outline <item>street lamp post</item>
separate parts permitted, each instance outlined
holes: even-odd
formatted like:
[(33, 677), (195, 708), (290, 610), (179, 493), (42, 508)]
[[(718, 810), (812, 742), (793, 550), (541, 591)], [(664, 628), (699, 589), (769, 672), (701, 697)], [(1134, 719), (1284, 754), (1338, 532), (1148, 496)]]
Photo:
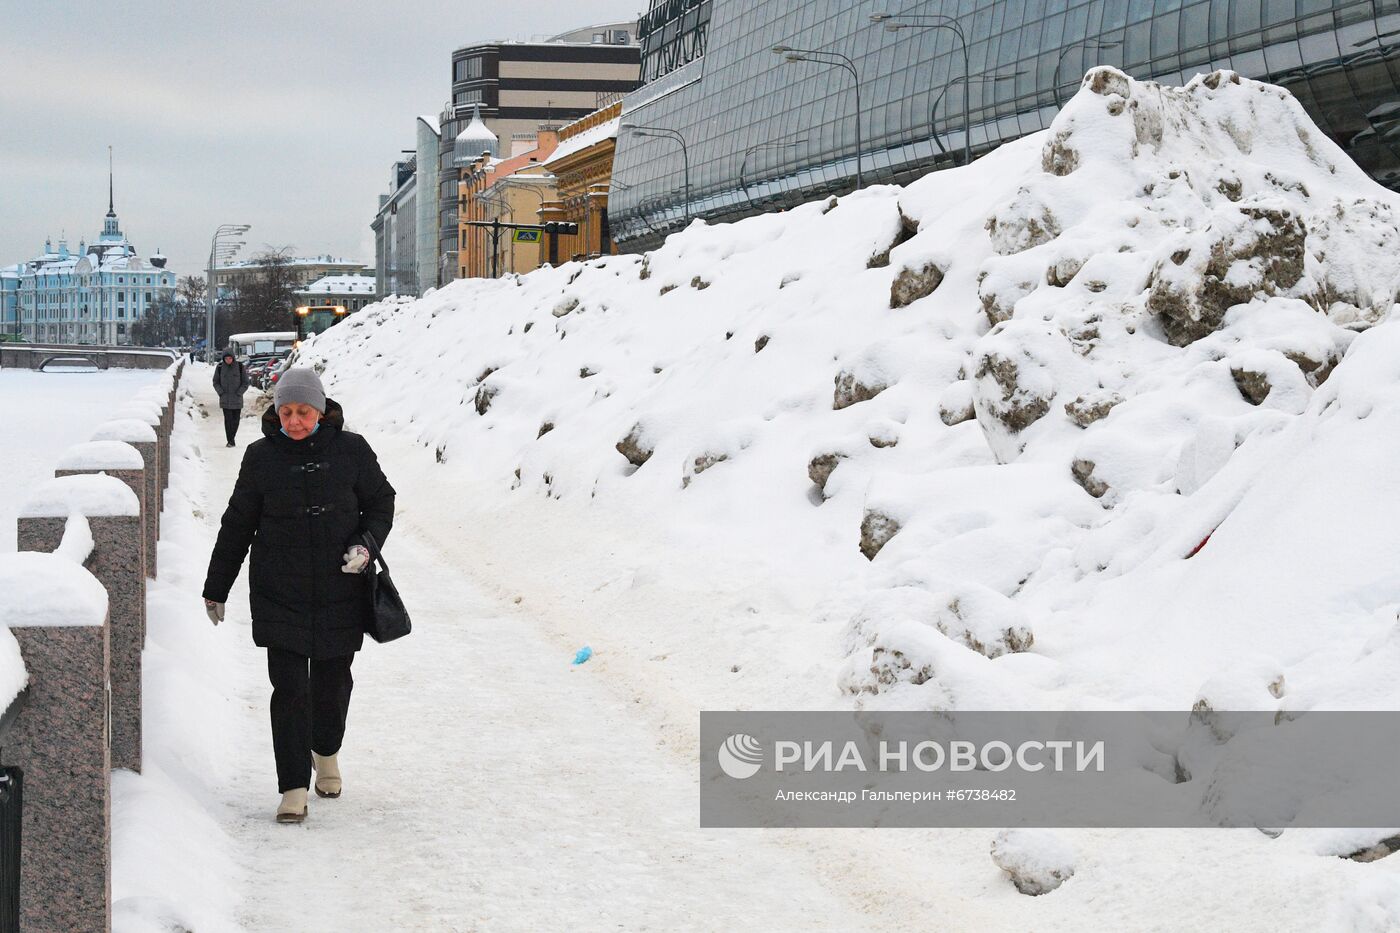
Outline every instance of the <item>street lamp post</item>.
[[(477, 194), (475, 199), (480, 203), (494, 207), (496, 211), (494, 226), (490, 228), (491, 250), (490, 266), (491, 278), (499, 278), (500, 258), (501, 254), (500, 245), (500, 238), (503, 228), (500, 221), (500, 216), (503, 212), (510, 218), (509, 223), (514, 224), (513, 209), (504, 195), (494, 197), (483, 193)], [(514, 272), (513, 254), (512, 250), (512, 268)]]
[(250, 229), (250, 225), (238, 224), (225, 224), (218, 227), (211, 241), (207, 273), (206, 361), (212, 358), (208, 355), (214, 352), (217, 293), (214, 280), (214, 270), (216, 262), (222, 259), (231, 258), (243, 244), (242, 241), (230, 242), (222, 242), (227, 238), (232, 239), (243, 235)]
[[(973, 84), (994, 83), (1013, 79), (1024, 74), (1023, 70), (1010, 73), (995, 75), (976, 76), (971, 78), (960, 76), (947, 83), (935, 99), (932, 105), (930, 115), (930, 131), (934, 141), (942, 153), (947, 151), (939, 138), (937, 131), (937, 112), (941, 102), (949, 88), (958, 83)], [(965, 126), (965, 135), (970, 135), (970, 126)], [(971, 96), (965, 89), (965, 99)]]
[[(873, 14), (869, 17), (873, 23), (883, 23), (886, 32), (896, 32), (906, 29), (945, 29), (953, 33), (961, 46), (964, 68), (963, 77), (965, 81), (970, 80), (970, 60), (966, 36), (960, 24), (955, 18), (943, 15), (883, 14)], [(970, 111), (970, 101), (965, 94), (964, 107), (964, 124), (965, 130), (964, 153), (964, 164), (969, 164), (971, 160), (971, 150), (970, 135), (971, 130)]]
[(856, 189), (863, 187), (863, 142), (860, 76), (854, 62), (845, 54), (821, 50), (798, 49), (783, 45), (777, 45), (770, 50), (774, 53), (783, 55), (786, 62), (811, 62), (844, 69), (852, 75), (854, 84), (855, 109), (854, 113), (856, 132), (857, 164)]
[(636, 136), (673, 139), (680, 145), (683, 158), (684, 184), (684, 193), (685, 201), (684, 212), (685, 220), (689, 221), (691, 217), (691, 195), (690, 168), (687, 143), (683, 135), (677, 130), (670, 128), (624, 122), (619, 125), (621, 130), (629, 132)]
[[(536, 221), (541, 220), (540, 216), (546, 199), (543, 192), (539, 190), (538, 186), (521, 182), (511, 182), (507, 179), (499, 183), (502, 188), (507, 191), (523, 191), (533, 194), (538, 200), (536, 215)], [(512, 250), (512, 264), (514, 257), (514, 250)]]
[(791, 148), (806, 142), (805, 138), (784, 142), (769, 141), (753, 145), (746, 149), (740, 166), (739, 175), (740, 184), (751, 209), (757, 209), (749, 192), (746, 183), (746, 168), (748, 160), (754, 152), (770, 149), (778, 149)]
[(1070, 51), (1081, 47), (1085, 49), (1098, 51), (1117, 47), (1122, 44), (1117, 41), (1104, 42), (1096, 39), (1084, 39), (1066, 46), (1061, 52), (1052, 76), (1052, 89), (1056, 110), (1063, 109), (1063, 104), (1060, 91), (1059, 73), (1065, 59)]

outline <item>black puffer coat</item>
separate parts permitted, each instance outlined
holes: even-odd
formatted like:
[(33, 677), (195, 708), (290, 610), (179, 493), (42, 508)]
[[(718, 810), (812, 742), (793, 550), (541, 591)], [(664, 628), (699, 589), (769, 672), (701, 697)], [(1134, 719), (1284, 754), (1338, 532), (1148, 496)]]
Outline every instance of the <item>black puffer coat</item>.
[(203, 592), (205, 599), (225, 602), (251, 544), (250, 598), (254, 640), (258, 646), (283, 648), (315, 659), (346, 655), (360, 649), (369, 611), (365, 576), (342, 573), (343, 554), (367, 530), (382, 544), (392, 527), (395, 494), (364, 437), (344, 430), (341, 406), (327, 398), (327, 409), (315, 434), (296, 442), (282, 433), (275, 409), (269, 409), (262, 418), (263, 438), (248, 447), (214, 547)]
[(223, 362), (224, 356), (232, 356), (232, 349), (227, 349), (214, 368), (212, 384), (219, 396), (221, 409), (241, 409), (243, 405), (243, 396), (251, 384), (244, 364), (235, 359), (231, 364)]

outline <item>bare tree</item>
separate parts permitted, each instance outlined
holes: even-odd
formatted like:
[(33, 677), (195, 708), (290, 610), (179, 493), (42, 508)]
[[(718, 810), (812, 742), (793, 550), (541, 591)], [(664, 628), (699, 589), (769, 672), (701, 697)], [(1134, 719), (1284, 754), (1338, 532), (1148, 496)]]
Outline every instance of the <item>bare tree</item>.
[(190, 344), (204, 332), (204, 323), (207, 312), (205, 304), (207, 289), (204, 276), (190, 275), (179, 278), (176, 289), (177, 317), (177, 333), (183, 344)]
[(133, 344), (152, 347), (167, 346), (181, 341), (179, 331), (179, 315), (176, 302), (172, 296), (167, 295), (160, 298), (150, 306), (140, 318), (131, 325), (130, 336)]
[(258, 271), (252, 279), (239, 288), (232, 316), (232, 324), (236, 332), (278, 331), (291, 329), (296, 283), (291, 266), (292, 246), (270, 248), (254, 257), (252, 261)]

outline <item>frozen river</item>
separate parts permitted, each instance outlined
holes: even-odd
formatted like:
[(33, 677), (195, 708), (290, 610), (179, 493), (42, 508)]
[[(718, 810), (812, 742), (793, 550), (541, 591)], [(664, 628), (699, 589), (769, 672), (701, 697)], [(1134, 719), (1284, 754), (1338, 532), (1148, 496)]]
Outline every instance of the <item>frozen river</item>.
[(112, 370), (101, 372), (37, 372), (4, 368), (0, 372), (0, 478), (0, 553), (16, 550), (16, 514), (28, 491), (37, 483), (52, 476), (57, 456), (68, 446), (88, 440), (95, 429), (141, 389), (158, 381), (161, 370)]

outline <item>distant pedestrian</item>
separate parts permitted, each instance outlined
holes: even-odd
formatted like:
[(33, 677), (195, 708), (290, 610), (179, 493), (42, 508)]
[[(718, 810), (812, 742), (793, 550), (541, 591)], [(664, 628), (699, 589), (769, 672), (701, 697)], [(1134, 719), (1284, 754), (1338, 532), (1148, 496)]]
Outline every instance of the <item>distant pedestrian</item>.
[(267, 649), (269, 675), (273, 688), (270, 710), (279, 791), (283, 796), (276, 813), (277, 822), (298, 823), (305, 819), (313, 765), (318, 796), (339, 798), (343, 787), (337, 756), (342, 743), (353, 682), (350, 667), (372, 616), (366, 571), (371, 556), (361, 541), (366, 532), (381, 546), (392, 528), (395, 494), (366, 439), (345, 429), (341, 405), (326, 397), (319, 379), (311, 369), (293, 368), (282, 374), (261, 424), (264, 437), (248, 446), (212, 554), (203, 593), (207, 613), (216, 626), (224, 616), (226, 600), (251, 545), (249, 588), (254, 643)]
[(223, 410), (227, 447), (233, 448), (241, 414), (244, 394), (251, 384), (244, 365), (236, 359), (233, 349), (229, 348), (223, 352), (221, 362), (216, 364), (213, 376), (213, 385), (219, 396), (221, 410)]

